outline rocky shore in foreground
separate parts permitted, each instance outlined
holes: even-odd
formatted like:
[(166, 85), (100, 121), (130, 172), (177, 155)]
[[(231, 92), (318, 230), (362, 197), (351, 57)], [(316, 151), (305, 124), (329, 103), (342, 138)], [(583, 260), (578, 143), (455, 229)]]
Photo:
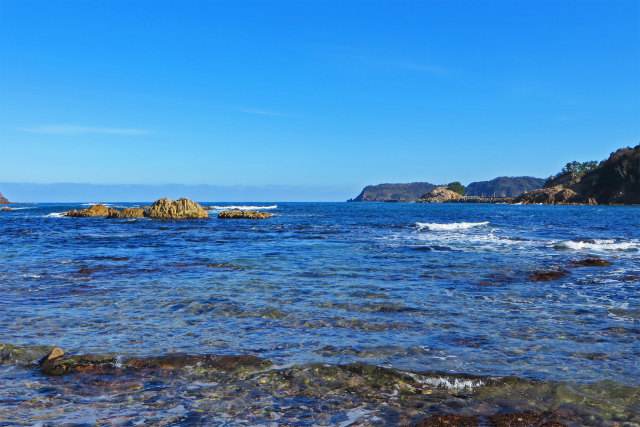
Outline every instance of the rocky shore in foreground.
[[(143, 357), (122, 357), (111, 354), (68, 354), (59, 347), (34, 347), (0, 344), (0, 366), (20, 366), (24, 369), (40, 371), (34, 378), (47, 390), (47, 395), (66, 392), (65, 400), (76, 410), (112, 405), (110, 390), (125, 390), (141, 409), (157, 408), (160, 401), (167, 407), (176, 406), (170, 395), (184, 404), (183, 393), (190, 396), (188, 407), (171, 420), (176, 423), (210, 424), (222, 409), (232, 419), (256, 423), (274, 419), (293, 424), (312, 413), (315, 421), (325, 425), (337, 425), (343, 421), (344, 413), (357, 413), (358, 425), (374, 425), (459, 426), (542, 426), (615, 425), (610, 422), (640, 422), (634, 406), (640, 397), (640, 389), (629, 387), (599, 399), (602, 385), (571, 385), (550, 381), (539, 381), (515, 377), (496, 377), (428, 371), (415, 372), (357, 362), (344, 364), (313, 363), (280, 367), (265, 359), (251, 355), (172, 354)], [(31, 398), (22, 413), (46, 410), (48, 404)], [(66, 383), (82, 390), (80, 400), (75, 402), (74, 390), (62, 389)], [(100, 399), (90, 399), (95, 393)], [(159, 390), (168, 397), (160, 397)]]

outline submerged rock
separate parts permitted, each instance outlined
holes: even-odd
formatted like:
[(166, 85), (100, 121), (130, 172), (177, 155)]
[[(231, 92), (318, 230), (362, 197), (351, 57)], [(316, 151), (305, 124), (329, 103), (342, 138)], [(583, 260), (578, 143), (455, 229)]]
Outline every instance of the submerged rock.
[(88, 208), (80, 210), (74, 210), (62, 213), (66, 216), (73, 217), (107, 217), (110, 215), (116, 215), (120, 212), (118, 210), (113, 208), (109, 208), (102, 204), (97, 204)]
[(565, 270), (559, 270), (557, 271), (537, 271), (531, 274), (529, 282), (543, 282), (554, 281), (570, 273)]
[(591, 267), (604, 267), (612, 265), (612, 263), (606, 260), (601, 259), (597, 258), (589, 258), (582, 260), (578, 261), (574, 261), (571, 266), (572, 267), (578, 267), (582, 266)]
[(473, 427), (477, 426), (479, 421), (478, 416), (464, 416), (449, 414), (445, 415), (435, 415), (423, 420), (415, 425), (415, 427)]
[(174, 354), (152, 357), (134, 357), (123, 359), (110, 355), (95, 355), (91, 354), (63, 357), (64, 353), (60, 354), (61, 350), (51, 357), (57, 349), (54, 349), (49, 356), (44, 358), (41, 364), (41, 372), (46, 375), (62, 375), (88, 371), (110, 371), (116, 369), (129, 369), (134, 370), (147, 369), (177, 370), (192, 367), (202, 370), (231, 371), (247, 368), (263, 368), (271, 365), (268, 360), (249, 355), (196, 355)]
[(185, 198), (174, 201), (168, 198), (162, 198), (153, 203), (146, 212), (146, 216), (153, 219), (167, 219), (171, 220), (186, 219), (209, 219), (208, 213), (197, 203)]
[(459, 199), (464, 197), (458, 193), (448, 189), (445, 187), (436, 187), (435, 189), (426, 194), (419, 198), (416, 202), (419, 203), (442, 203), (448, 200)]
[(9, 211), (13, 210), (12, 208), (8, 207), (3, 207), (1, 208), (0, 209), (2, 211)]
[(500, 427), (530, 427), (534, 426), (547, 427), (558, 427), (562, 426), (566, 427), (565, 425), (552, 421), (547, 420), (544, 415), (533, 413), (520, 412), (516, 413), (511, 413), (497, 414), (489, 416), (488, 419), (491, 426)]
[(236, 210), (227, 210), (219, 213), (218, 218), (223, 219), (264, 219), (269, 218), (273, 215), (271, 213), (249, 210)]

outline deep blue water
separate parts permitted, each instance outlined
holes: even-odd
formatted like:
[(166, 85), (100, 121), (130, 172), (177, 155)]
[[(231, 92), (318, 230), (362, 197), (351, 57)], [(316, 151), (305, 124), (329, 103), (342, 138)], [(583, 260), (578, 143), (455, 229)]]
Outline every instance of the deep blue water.
[[(142, 356), (171, 353), (254, 354), (280, 365), (300, 365), (313, 362), (341, 364), (357, 361), (415, 371), (435, 371), (524, 378), (588, 384), (609, 380), (621, 385), (640, 386), (640, 207), (358, 203), (233, 203), (237, 205), (271, 206), (275, 216), (266, 220), (218, 220), (214, 209), (209, 220), (182, 221), (126, 220), (60, 217), (57, 213), (83, 206), (49, 204), (21, 205), (21, 209), (0, 212), (0, 342), (21, 345), (54, 345), (79, 353), (111, 353)], [(533, 271), (566, 269), (570, 273), (551, 282), (530, 282)], [(595, 256), (613, 263), (609, 267), (572, 267), (570, 263)], [(231, 204), (202, 203), (219, 207)]]

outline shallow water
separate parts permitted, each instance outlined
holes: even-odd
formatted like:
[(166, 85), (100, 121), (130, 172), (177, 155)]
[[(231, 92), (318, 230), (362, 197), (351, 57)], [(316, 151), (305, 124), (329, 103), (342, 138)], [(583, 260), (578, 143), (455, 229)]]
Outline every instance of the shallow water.
[[(109, 353), (126, 357), (175, 353), (256, 355), (298, 372), (318, 363), (336, 366), (359, 362), (411, 372), (462, 373), (494, 377), (516, 376), (526, 384), (545, 384), (580, 394), (586, 389), (618, 408), (598, 411), (599, 423), (632, 420), (637, 402), (616, 401), (615, 391), (624, 388), (626, 396), (637, 396), (640, 376), (640, 207), (345, 203), (245, 203), (255, 207), (266, 206), (275, 216), (266, 220), (217, 220), (215, 216), (227, 203), (203, 203), (214, 206), (211, 220), (183, 221), (122, 220), (60, 217), (59, 213), (82, 205), (22, 205), (25, 209), (0, 212), (0, 343), (59, 346), (71, 353)], [(91, 425), (119, 415), (125, 408), (114, 394), (94, 385), (114, 382), (101, 378), (52, 379), (21, 365), (5, 363), (0, 369), (3, 376), (0, 406), (0, 419), (33, 422), (39, 418), (69, 422), (69, 410)], [(195, 411), (191, 390), (181, 375), (163, 378), (152, 375), (171, 399), (149, 406), (142, 395), (157, 395), (154, 388), (134, 376), (114, 383), (138, 387), (132, 416), (114, 423), (167, 421)], [(413, 422), (426, 414), (456, 412), (454, 407), (399, 408), (415, 415), (388, 415), (366, 400), (349, 402), (347, 395), (337, 395), (333, 418), (318, 418), (315, 397), (295, 416), (299, 425), (348, 422), (382, 423)], [(201, 418), (213, 423), (290, 423), (286, 410), (262, 416), (244, 414), (232, 398), (225, 419)], [(273, 390), (262, 384), (241, 385), (251, 379), (226, 378), (231, 387), (252, 388), (269, 402), (287, 397), (293, 407), (301, 404), (288, 385)], [(551, 282), (530, 282), (533, 271), (565, 270), (569, 273)], [(21, 394), (34, 394), (33, 410), (14, 418)], [(571, 263), (592, 257), (602, 258), (613, 264), (605, 267), (574, 267)], [(477, 407), (477, 412), (508, 409), (509, 404)], [(209, 379), (198, 393), (219, 393)], [(265, 410), (258, 399), (253, 412)], [(139, 405), (156, 409), (146, 415)], [(476, 397), (479, 405), (492, 399)], [(57, 415), (53, 408), (68, 408)]]

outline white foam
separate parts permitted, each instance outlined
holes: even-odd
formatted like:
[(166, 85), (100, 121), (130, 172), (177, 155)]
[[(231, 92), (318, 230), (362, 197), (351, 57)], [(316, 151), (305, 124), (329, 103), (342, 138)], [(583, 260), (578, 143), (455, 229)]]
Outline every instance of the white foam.
[(472, 389), (476, 387), (482, 386), (486, 383), (480, 380), (452, 378), (447, 378), (442, 376), (434, 377), (426, 377), (417, 375), (412, 373), (408, 373), (416, 382), (438, 388), (455, 389), (463, 389), (467, 388)]
[(55, 212), (53, 213), (51, 213), (44, 216), (47, 217), (51, 217), (58, 218), (65, 217), (64, 213), (60, 212), (57, 213)]
[(553, 244), (553, 247), (581, 251), (596, 251), (600, 252), (617, 251), (640, 251), (640, 243), (636, 240), (632, 240), (624, 242), (620, 242), (612, 239), (596, 239), (592, 240), (584, 240), (580, 241), (570, 240), (557, 242)]
[(275, 205), (265, 206), (254, 206), (236, 205), (232, 205), (230, 206), (211, 206), (211, 210), (230, 210), (234, 209), (243, 210), (266, 210), (275, 209), (279, 206)]
[(449, 231), (464, 230), (476, 227), (488, 225), (489, 224), (488, 220), (483, 222), (470, 222), (448, 223), (426, 223), (416, 222), (416, 226), (418, 227), (418, 230), (426, 229), (430, 231)]

